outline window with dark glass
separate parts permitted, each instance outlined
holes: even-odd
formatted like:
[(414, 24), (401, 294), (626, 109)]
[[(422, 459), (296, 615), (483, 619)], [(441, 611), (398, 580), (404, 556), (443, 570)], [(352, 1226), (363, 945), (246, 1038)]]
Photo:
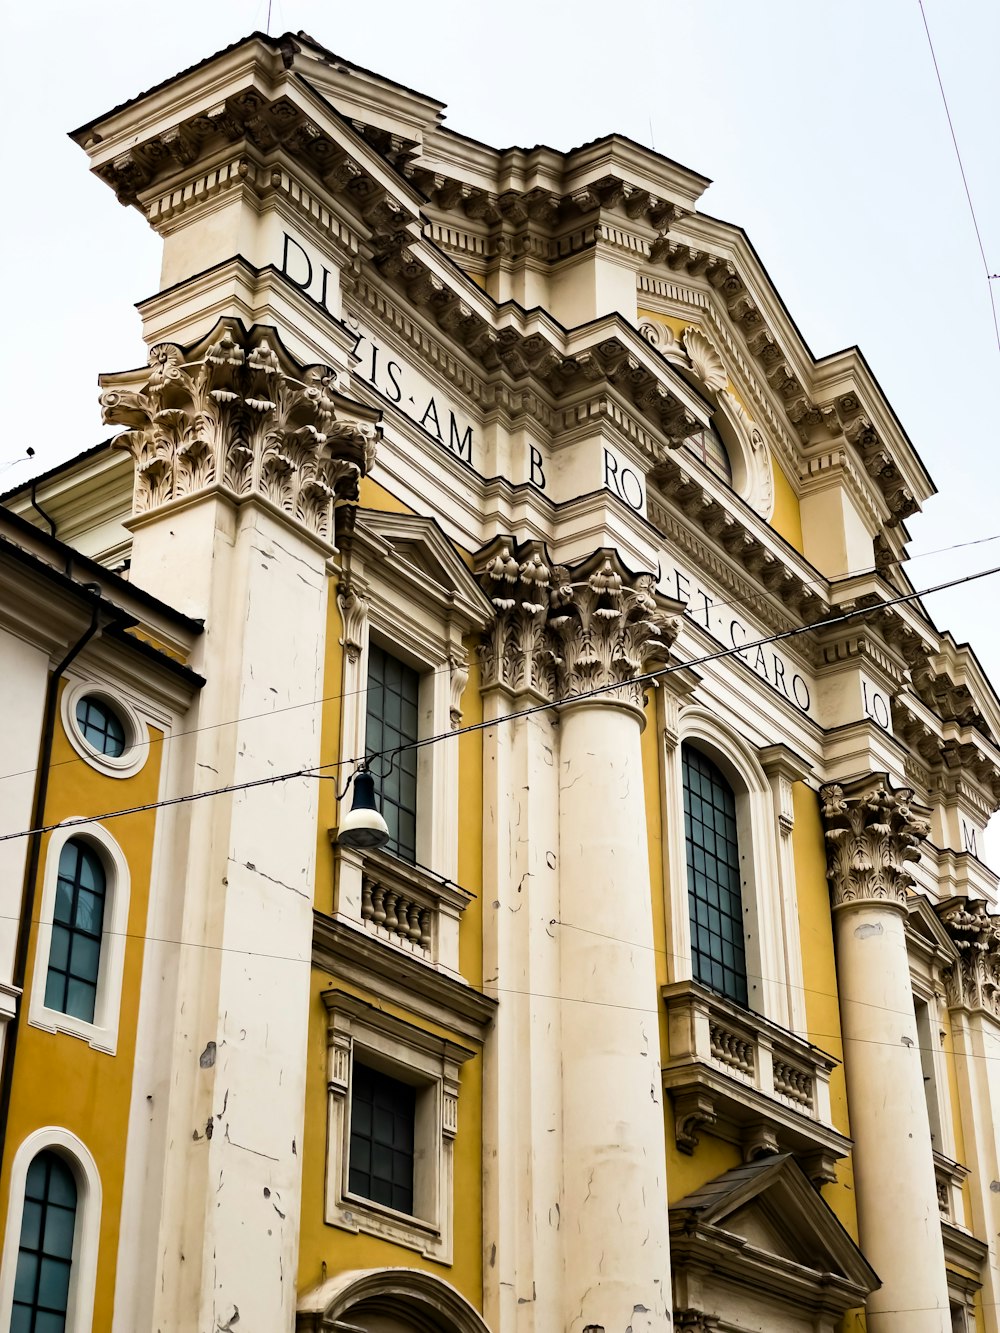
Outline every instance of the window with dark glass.
[(33, 1159), (27, 1172), (11, 1321), (11, 1333), (64, 1333), (68, 1306), (77, 1202), (77, 1188), (71, 1169), (57, 1154), (46, 1150)]
[[(410, 745), (417, 740), (418, 673), (372, 642), (369, 652), (366, 734), (367, 753), (384, 753), (400, 746)], [(405, 749), (393, 756), (391, 771), (381, 780), (382, 811), (390, 833), (388, 849), (406, 860), (416, 860), (417, 750)], [(376, 772), (389, 766), (387, 760), (374, 767)]]
[(413, 1178), (416, 1093), (414, 1087), (355, 1061), (352, 1074), (349, 1173), (349, 1188), (351, 1192), (405, 1213), (413, 1213)]
[(107, 883), (104, 867), (96, 850), (76, 839), (67, 841), (60, 854), (45, 995), (45, 1007), (93, 1023), (95, 1012)]
[(108, 704), (95, 696), (87, 695), (79, 700), (76, 710), (76, 721), (85, 740), (100, 754), (113, 758), (120, 757), (126, 750), (126, 731), (122, 720)]
[(686, 851), (693, 976), (698, 981), (744, 1007), (748, 1000), (740, 869), (734, 792), (719, 769), (700, 751), (684, 745), (682, 755)]
[(732, 464), (726, 447), (718, 433), (712, 427), (705, 427), (699, 432), (685, 439), (685, 446), (692, 452), (713, 472), (731, 486), (733, 479)]

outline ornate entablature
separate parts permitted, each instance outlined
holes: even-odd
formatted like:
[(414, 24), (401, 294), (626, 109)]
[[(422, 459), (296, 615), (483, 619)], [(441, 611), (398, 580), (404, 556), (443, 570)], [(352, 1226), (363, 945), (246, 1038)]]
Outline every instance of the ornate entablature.
[(102, 375), (102, 412), (105, 423), (129, 428), (113, 442), (131, 453), (135, 463), (133, 511), (137, 516), (211, 488), (219, 488), (238, 501), (260, 496), (326, 541), (332, 541), (334, 508), (357, 498), (359, 479), (368, 473), (375, 459), (379, 413), (350, 400), (338, 392), (338, 373), (326, 365), (300, 366), (285, 350), (274, 329), (256, 326), (248, 331), (236, 320), (222, 320), (200, 343), (187, 347), (160, 343), (150, 351), (148, 370)]
[(834, 909), (854, 903), (880, 903), (905, 908), (914, 880), (909, 866), (920, 858), (920, 846), (930, 831), (928, 811), (914, 802), (911, 788), (892, 788), (886, 774), (872, 774), (844, 784), (829, 783), (819, 789), (825, 833), (829, 879)]
[(959, 959), (945, 974), (949, 1006), (969, 1010), (983, 1010), (1000, 1020), (1000, 916), (989, 912), (984, 900), (953, 899), (937, 906), (938, 914), (959, 953)]
[(476, 573), (497, 614), (494, 624), (486, 633), (480, 650), (484, 689), (500, 684), (515, 693), (530, 692), (544, 699), (566, 702), (589, 691), (606, 690), (600, 697), (627, 702), (641, 710), (644, 684), (636, 679), (652, 664), (665, 662), (679, 630), (683, 605), (655, 592), (656, 575), (628, 571), (614, 550), (602, 549), (574, 566), (554, 565), (542, 543), (519, 544), (510, 536), (499, 537), (478, 555)]

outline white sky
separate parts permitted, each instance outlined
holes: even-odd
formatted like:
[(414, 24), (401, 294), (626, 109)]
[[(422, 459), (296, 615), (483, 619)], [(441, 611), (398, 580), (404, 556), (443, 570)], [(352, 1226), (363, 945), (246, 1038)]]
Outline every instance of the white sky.
[[(714, 179), (701, 208), (744, 227), (816, 356), (858, 343), (941, 491), (910, 524), (912, 555), (1000, 534), (998, 470), (1000, 361), (984, 272), (934, 76), (917, 0), (577, 0), (431, 1), (272, 0), (270, 32), (303, 29), (337, 53), (448, 103), (448, 125), (499, 147), (542, 142), (563, 149), (617, 129)], [(97, 406), (97, 373), (145, 363), (135, 303), (157, 288), (159, 242), (135, 210), (121, 208), (65, 133), (267, 22), (268, 0), (173, 0), (163, 7), (126, 0), (40, 0), (6, 6), (4, 63), (9, 105), (1, 142), (5, 206), (0, 224), (6, 304), (2, 338), (8, 385), (7, 429), (0, 439), (0, 491), (106, 437)], [(991, 271), (1000, 272), (1000, 4), (995, 0), (924, 0)], [(1000, 686), (1000, 576), (929, 599), (937, 624), (972, 642), (986, 669)], [(913, 560), (909, 569), (917, 588), (1000, 563), (1000, 540)], [(1, 469), (31, 444), (36, 463)]]

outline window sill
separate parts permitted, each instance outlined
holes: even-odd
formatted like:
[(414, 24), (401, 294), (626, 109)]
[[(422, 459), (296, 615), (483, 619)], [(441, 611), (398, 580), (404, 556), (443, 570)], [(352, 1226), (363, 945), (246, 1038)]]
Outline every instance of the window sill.
[(65, 1035), (84, 1041), (95, 1051), (114, 1056), (117, 1049), (117, 1033), (109, 1028), (86, 1022), (69, 1015), (43, 1007), (36, 1012), (29, 1013), (28, 1022), (30, 1026), (49, 1033)]
[(342, 1198), (338, 1210), (339, 1217), (331, 1220), (332, 1224), (354, 1232), (365, 1232), (393, 1240), (418, 1250), (428, 1257), (438, 1257), (441, 1243), (440, 1227), (417, 1216), (403, 1213), (388, 1206), (349, 1192)]

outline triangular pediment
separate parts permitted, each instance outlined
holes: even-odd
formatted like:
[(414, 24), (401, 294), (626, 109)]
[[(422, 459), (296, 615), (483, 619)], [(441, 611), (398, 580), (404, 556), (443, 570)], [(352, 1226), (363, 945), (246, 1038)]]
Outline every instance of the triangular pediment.
[(366, 584), (387, 577), (416, 605), (422, 604), (444, 618), (455, 621), (463, 634), (482, 630), (494, 617), (493, 607), (479, 587), (468, 566), (435, 520), (424, 516), (357, 508), (352, 510), (349, 527), (339, 537), (346, 567), (353, 582)]
[(838, 1279), (844, 1287), (868, 1292), (878, 1287), (878, 1279), (856, 1244), (789, 1154), (766, 1157), (727, 1172), (670, 1206), (671, 1229), (680, 1235), (699, 1236), (745, 1259), (751, 1255), (758, 1264), (812, 1275), (817, 1282)]

